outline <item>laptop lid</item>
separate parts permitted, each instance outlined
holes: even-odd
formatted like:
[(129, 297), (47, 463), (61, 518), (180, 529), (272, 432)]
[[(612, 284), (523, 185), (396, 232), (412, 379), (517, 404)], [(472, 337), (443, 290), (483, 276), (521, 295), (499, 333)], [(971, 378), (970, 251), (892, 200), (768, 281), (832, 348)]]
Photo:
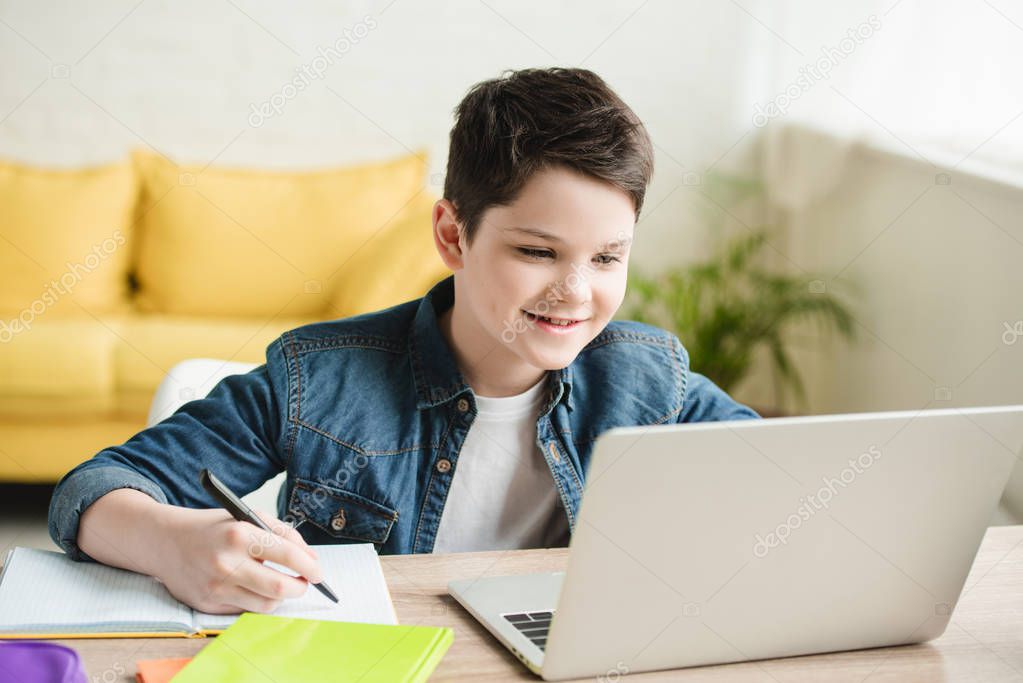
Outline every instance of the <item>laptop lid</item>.
[(651, 670), (917, 642), (936, 637), (945, 629), (992, 513), (1023, 443), (1023, 406), (932, 410), (620, 428), (602, 434), (596, 444), (571, 545), (570, 557), (543, 663), (543, 678), (551, 679)]

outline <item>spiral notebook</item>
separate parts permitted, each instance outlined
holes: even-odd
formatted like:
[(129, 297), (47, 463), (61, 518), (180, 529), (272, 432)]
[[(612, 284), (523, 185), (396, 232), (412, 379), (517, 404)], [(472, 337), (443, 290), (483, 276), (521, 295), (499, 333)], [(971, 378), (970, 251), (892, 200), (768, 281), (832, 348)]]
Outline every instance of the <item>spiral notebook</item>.
[[(0, 638), (181, 637), (201, 637), (220, 633), (237, 620), (239, 615), (213, 615), (194, 610), (172, 597), (161, 582), (149, 576), (92, 562), (76, 562), (59, 552), (17, 547), (8, 552), (0, 577)], [(303, 597), (283, 601), (272, 615), (323, 620), (397, 625), (397, 619), (374, 545), (366, 544), (315, 546), (326, 580), (339, 596), (339, 604), (334, 604), (310, 585)]]

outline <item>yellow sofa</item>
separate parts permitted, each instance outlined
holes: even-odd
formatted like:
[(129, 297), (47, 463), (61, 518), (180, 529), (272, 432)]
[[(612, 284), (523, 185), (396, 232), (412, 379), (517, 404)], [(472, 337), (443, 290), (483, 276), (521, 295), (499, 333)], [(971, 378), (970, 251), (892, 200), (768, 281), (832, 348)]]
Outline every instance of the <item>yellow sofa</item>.
[(157, 154), (139, 151), (123, 162), (82, 170), (41, 169), (0, 162), (0, 482), (49, 483), (105, 446), (122, 442), (143, 427), (153, 393), (168, 370), (179, 361), (203, 356), (260, 364), (266, 345), (286, 330), (313, 321), (351, 316), (416, 298), (449, 273), (434, 250), (429, 217), (434, 199), (425, 191), (426, 156), (421, 153), (374, 164), (306, 172), (270, 172), (177, 164)]

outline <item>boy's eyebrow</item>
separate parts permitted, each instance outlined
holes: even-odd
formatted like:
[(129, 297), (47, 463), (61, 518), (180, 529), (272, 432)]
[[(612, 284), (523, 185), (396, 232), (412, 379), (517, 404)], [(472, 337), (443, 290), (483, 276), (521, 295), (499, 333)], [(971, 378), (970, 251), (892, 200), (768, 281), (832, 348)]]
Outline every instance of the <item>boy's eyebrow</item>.
[(559, 243), (563, 243), (564, 241), (561, 237), (535, 228), (515, 227), (507, 227), (502, 229), (505, 231), (519, 232), (543, 239)]
[[(503, 231), (517, 232), (530, 235), (541, 239), (545, 239), (557, 243), (564, 243), (564, 240), (559, 236), (534, 228), (512, 226), (503, 228)], [(621, 247), (629, 245), (633, 239), (626, 237), (621, 239), (611, 241), (616, 243)], [(609, 242), (598, 246), (604, 248), (612, 242)]]

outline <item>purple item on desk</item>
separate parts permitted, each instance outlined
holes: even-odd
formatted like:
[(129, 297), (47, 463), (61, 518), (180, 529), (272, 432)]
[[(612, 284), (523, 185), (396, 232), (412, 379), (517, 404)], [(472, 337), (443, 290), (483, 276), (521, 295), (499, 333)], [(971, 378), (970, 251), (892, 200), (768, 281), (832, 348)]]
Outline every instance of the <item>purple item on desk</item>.
[(19, 641), (17, 642), (0, 642), (0, 683), (87, 683), (87, 678), (78, 654), (75, 650), (58, 644), (38, 641)]

